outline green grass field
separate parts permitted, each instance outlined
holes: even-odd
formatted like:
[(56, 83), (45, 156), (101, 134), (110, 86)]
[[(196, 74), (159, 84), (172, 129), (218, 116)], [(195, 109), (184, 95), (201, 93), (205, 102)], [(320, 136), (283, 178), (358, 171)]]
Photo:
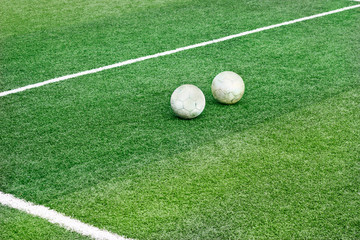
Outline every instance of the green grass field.
[[(2, 97), (0, 101), (0, 191), (34, 203), (44, 205), (81, 221), (126, 237), (141, 239), (360, 239), (360, 8), (253, 34), (227, 41), (64, 81)], [(265, 0), (207, 0), (81, 1), (5, 1), (0, 12), (0, 92), (57, 77), (193, 44), (356, 4), (345, 0)], [(63, 229), (44, 220), (0, 205), (0, 239), (88, 239), (83, 236)], [(185, 82), (197, 85), (206, 95), (206, 108), (198, 118), (189, 121), (176, 118), (172, 113), (169, 102), (172, 91)], [(217, 73), (225, 70), (234, 71), (243, 77), (246, 88), (244, 96), (239, 103), (229, 106), (218, 104), (211, 95), (211, 82)]]

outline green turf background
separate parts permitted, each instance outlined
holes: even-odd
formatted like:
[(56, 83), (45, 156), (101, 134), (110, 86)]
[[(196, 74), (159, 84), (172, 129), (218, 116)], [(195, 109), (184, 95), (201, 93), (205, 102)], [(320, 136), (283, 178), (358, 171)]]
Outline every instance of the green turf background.
[(228, 0), (224, 1), (212, 0), (205, 0), (186, 1), (182, 0), (132, 1), (121, 1), (117, 0), (107, 1), (57, 1), (37, 1), (36, 8), (29, 0), (13, 1), (6, 0), (0, 13), (0, 23), (3, 27), (0, 34), (1, 58), (1, 90), (7, 90), (65, 75), (151, 54), (173, 49), (273, 24), (336, 9), (353, 4), (347, 1), (331, 0), (310, 0), (300, 1), (266, 0), (246, 1)]
[(33, 240), (38, 240), (45, 239), (49, 240), (70, 239), (80, 239), (84, 240), (89, 239), (76, 233), (71, 232), (44, 220), (13, 209), (8, 208), (0, 205), (0, 222), (1, 228), (0, 235), (0, 239), (5, 239), (10, 240), (10, 239)]
[[(133, 238), (192, 239), (286, 238), (359, 239), (359, 94), (359, 9), (345, 12), (260, 33), (233, 40), (51, 85), (1, 98), (0, 190), (48, 206), (89, 223)], [(348, 1), (270, 1), (197, 1), (192, 3), (181, 1), (148, 1), (139, 6), (130, 2), (93, 5), (80, 11), (82, 3), (61, 15), (57, 3), (43, 1), (35, 13), (30, 6), (20, 22), (14, 11), (20, 11), (23, 7), (9, 4), (6, 12), (14, 20), (0, 18), (8, 26), (1, 30), (1, 77), (4, 90), (66, 74), (203, 41), (350, 5)], [(201, 87), (207, 99), (206, 109), (200, 117), (191, 121), (182, 121), (172, 115), (169, 105), (170, 93), (182, 83), (191, 83)], [(213, 76), (224, 70), (234, 70), (244, 78), (246, 89), (244, 97), (239, 104), (228, 106), (218, 104), (211, 98), (210, 85)], [(5, 218), (11, 218), (12, 214), (4, 210)], [(73, 14), (84, 10), (85, 15)]]
[[(157, 162), (131, 170), (110, 181), (58, 199), (49, 204), (80, 219), (128, 236), (140, 239), (354, 239), (359, 238), (360, 208), (359, 183), (359, 163), (360, 149), (359, 136), (360, 112), (357, 108), (360, 100), (359, 88), (340, 94), (314, 105), (293, 112), (258, 125), (245, 131), (215, 140), (196, 148), (175, 155), (171, 158), (162, 158)], [(89, 214), (92, 210), (97, 213)]]

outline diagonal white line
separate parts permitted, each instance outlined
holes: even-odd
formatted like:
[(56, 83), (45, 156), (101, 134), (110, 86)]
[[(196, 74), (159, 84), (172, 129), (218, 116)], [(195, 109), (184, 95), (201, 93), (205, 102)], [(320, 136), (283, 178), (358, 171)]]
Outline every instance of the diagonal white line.
[(25, 201), (21, 199), (17, 198), (10, 194), (6, 194), (0, 191), (0, 204), (16, 209), (23, 211), (35, 216), (45, 219), (53, 224), (57, 224), (64, 228), (68, 230), (73, 231), (85, 236), (88, 236), (94, 239), (103, 240), (132, 240), (126, 238), (107, 231), (106, 230), (102, 230), (93, 226), (83, 223), (78, 220), (69, 217), (48, 208), (44, 206), (38, 205), (34, 205), (33, 203)]
[(220, 38), (179, 48), (155, 54), (128, 60), (110, 65), (97, 68), (81, 72), (60, 77), (37, 83), (11, 90), (2, 92), (0, 93), (0, 97), (15, 93), (24, 91), (30, 89), (40, 87), (52, 83), (74, 78), (85, 75), (91, 74), (110, 69), (139, 62), (150, 59), (173, 54), (179, 52), (187, 50), (205, 46), (216, 43), (225, 41), (247, 35), (271, 29), (300, 22), (312, 19), (329, 15), (353, 9), (360, 7), (360, 4), (355, 5), (335, 10), (314, 15), (293, 20), (281, 23), (259, 28), (252, 30)]

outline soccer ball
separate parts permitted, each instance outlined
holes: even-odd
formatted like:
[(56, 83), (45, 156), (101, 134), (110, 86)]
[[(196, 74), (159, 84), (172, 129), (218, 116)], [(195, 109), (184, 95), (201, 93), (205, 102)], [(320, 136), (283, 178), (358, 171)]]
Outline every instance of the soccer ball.
[(237, 74), (233, 72), (229, 71), (225, 71), (220, 73), (213, 79), (213, 80), (211, 88), (212, 89), (212, 93), (215, 99), (221, 103), (228, 104), (234, 104), (239, 101), (242, 97), (244, 93), (245, 87), (244, 83), (241, 77)]
[(205, 107), (205, 97), (202, 91), (197, 87), (190, 84), (186, 84), (179, 87), (172, 93), (170, 103), (171, 103), (171, 107), (176, 115), (181, 118), (186, 119), (191, 119), (196, 117), (201, 114)]

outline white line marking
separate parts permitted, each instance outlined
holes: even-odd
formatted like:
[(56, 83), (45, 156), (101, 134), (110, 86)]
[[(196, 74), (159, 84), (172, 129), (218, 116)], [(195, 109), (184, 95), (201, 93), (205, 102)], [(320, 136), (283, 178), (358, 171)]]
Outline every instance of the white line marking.
[(38, 87), (57, 82), (85, 75), (91, 74), (110, 69), (139, 62), (150, 59), (168, 55), (187, 50), (205, 46), (216, 43), (225, 41), (247, 35), (271, 29), (300, 22), (328, 15), (333, 14), (352, 9), (359, 8), (360, 4), (355, 5), (335, 10), (314, 15), (293, 20), (281, 23), (259, 28), (252, 30), (212, 40), (171, 50), (146, 56), (128, 60), (110, 65), (97, 68), (90, 70), (85, 71), (60, 77), (37, 83), (11, 90), (2, 92), (0, 93), (0, 97)]
[(80, 221), (61, 214), (44, 206), (34, 204), (17, 198), (10, 194), (6, 194), (0, 191), (0, 203), (3, 205), (23, 211), (35, 216), (45, 219), (54, 224), (57, 224), (66, 229), (72, 231), (79, 233), (79, 234), (91, 237), (95, 239), (108, 240), (131, 240), (126, 238), (104, 230), (95, 227), (81, 222)]

